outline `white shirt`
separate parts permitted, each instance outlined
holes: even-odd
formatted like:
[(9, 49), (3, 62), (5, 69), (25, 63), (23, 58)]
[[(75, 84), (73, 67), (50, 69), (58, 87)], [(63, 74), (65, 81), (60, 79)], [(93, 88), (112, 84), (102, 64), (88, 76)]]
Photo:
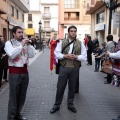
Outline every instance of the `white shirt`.
[(120, 59), (120, 50), (115, 53), (110, 53), (109, 57), (112, 58), (116, 59)]
[[(65, 59), (63, 58), (64, 54), (60, 53), (62, 52), (62, 40), (60, 40), (60, 41), (57, 45), (54, 52), (56, 60), (57, 59)], [(75, 60), (81, 61), (85, 61), (87, 57), (87, 54), (85, 46), (82, 41), (81, 44), (81, 54), (77, 56), (79, 57)], [(68, 54), (71, 54), (72, 52), (73, 44), (74, 43), (70, 44), (70, 48)], [(70, 41), (70, 40), (69, 39), (69, 41)]]
[(36, 52), (35, 48), (34, 47), (30, 45), (25, 45), (24, 47), (20, 44), (22, 43), (16, 40), (10, 40), (12, 41), (12, 45), (10, 41), (7, 41), (5, 44), (5, 48), (4, 48), (6, 53), (9, 57), (8, 60), (9, 66), (23, 67), (25, 65), (23, 64), (28, 64), (28, 58), (31, 58), (35, 56)]

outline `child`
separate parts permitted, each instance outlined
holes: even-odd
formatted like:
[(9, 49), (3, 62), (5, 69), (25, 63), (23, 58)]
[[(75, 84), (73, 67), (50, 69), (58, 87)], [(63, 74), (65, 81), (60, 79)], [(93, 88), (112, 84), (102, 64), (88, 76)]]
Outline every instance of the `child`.
[(97, 45), (94, 51), (95, 59), (95, 68), (94, 72), (98, 72), (100, 67), (100, 62), (101, 58), (97, 57), (101, 55), (102, 51), (99, 46), (100, 45)]

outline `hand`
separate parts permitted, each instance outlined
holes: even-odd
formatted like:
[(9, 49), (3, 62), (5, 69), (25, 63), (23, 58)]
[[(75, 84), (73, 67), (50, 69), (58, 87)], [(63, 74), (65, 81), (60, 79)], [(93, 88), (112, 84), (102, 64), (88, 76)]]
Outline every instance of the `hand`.
[(70, 57), (68, 58), (73, 60), (78, 58), (78, 56), (73, 54), (71, 54), (68, 56)]
[(26, 45), (24, 44), (29, 44), (29, 40), (30, 39), (26, 38), (22, 40), (22, 46)]
[(2, 55), (1, 59), (5, 57), (6, 55), (7, 54), (2, 54)]
[(108, 51), (104, 54), (107, 56), (111, 55), (110, 54), (110, 52)]
[(72, 59), (77, 59), (79, 57), (76, 55), (72, 54), (71, 54), (64, 55), (64, 58), (71, 59), (74, 60)]

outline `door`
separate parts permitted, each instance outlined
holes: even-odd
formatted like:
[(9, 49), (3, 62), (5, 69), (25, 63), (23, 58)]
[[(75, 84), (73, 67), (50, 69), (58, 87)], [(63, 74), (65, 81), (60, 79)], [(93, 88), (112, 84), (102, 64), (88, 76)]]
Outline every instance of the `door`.
[(6, 42), (7, 40), (7, 29), (5, 28), (3, 28), (3, 37), (5, 40)]

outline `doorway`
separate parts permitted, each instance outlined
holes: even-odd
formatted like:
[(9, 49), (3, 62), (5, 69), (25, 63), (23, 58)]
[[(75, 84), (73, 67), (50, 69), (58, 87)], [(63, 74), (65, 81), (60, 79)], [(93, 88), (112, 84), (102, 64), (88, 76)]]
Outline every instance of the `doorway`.
[(7, 40), (7, 29), (5, 28), (3, 28), (3, 37), (6, 42)]

